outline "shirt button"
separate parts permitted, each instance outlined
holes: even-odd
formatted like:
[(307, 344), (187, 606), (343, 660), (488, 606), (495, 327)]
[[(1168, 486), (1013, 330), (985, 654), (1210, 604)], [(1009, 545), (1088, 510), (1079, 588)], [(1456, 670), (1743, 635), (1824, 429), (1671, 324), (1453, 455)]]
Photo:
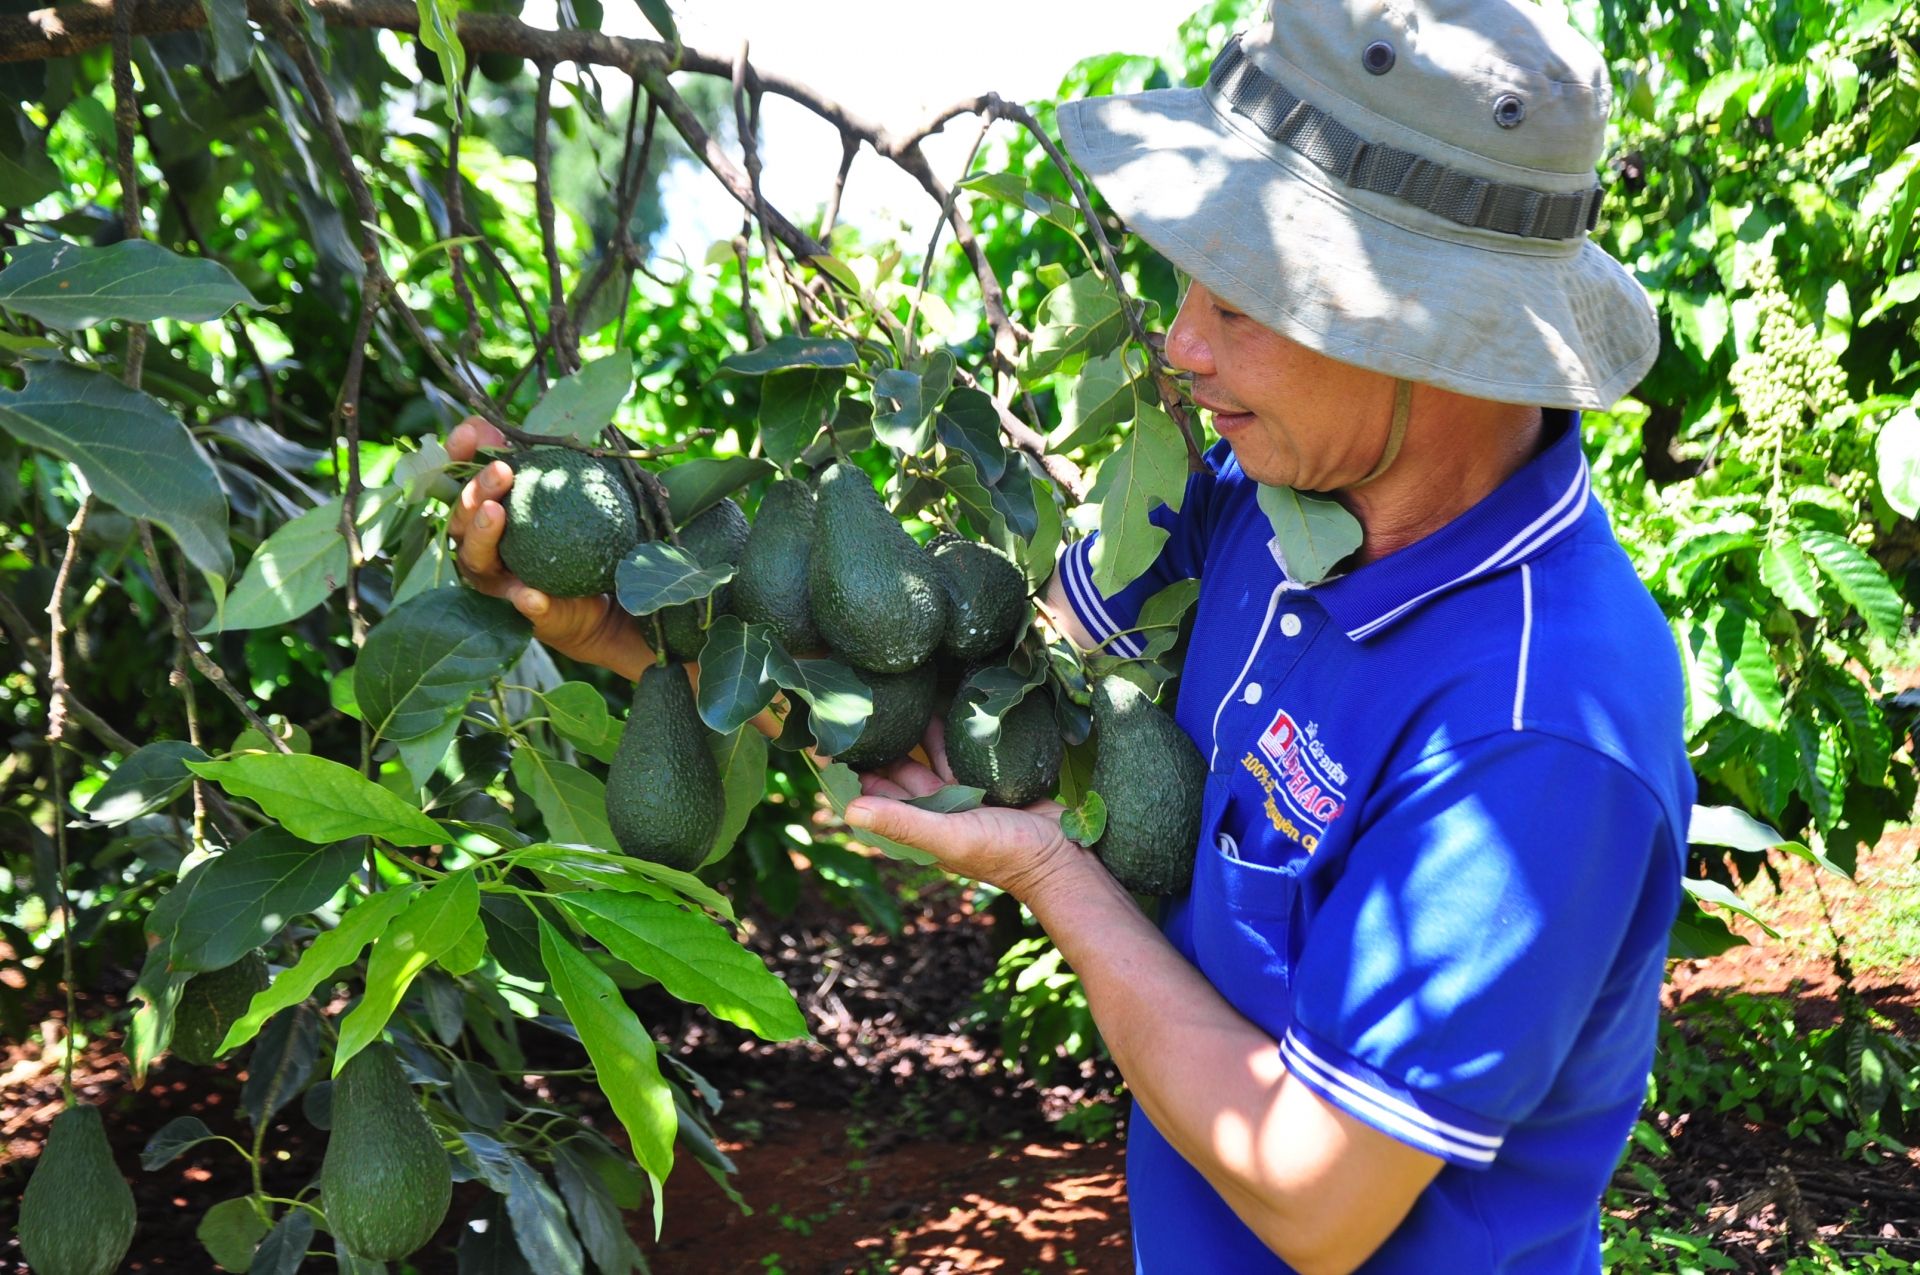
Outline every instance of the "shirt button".
[(1296, 614), (1288, 613), (1281, 616), (1280, 625), (1282, 634), (1286, 637), (1291, 638), (1296, 636), (1300, 633), (1302, 626), (1301, 620)]
[(1258, 704), (1262, 696), (1263, 691), (1261, 685), (1256, 682), (1250, 682), (1245, 685), (1243, 692), (1243, 701), (1250, 705)]

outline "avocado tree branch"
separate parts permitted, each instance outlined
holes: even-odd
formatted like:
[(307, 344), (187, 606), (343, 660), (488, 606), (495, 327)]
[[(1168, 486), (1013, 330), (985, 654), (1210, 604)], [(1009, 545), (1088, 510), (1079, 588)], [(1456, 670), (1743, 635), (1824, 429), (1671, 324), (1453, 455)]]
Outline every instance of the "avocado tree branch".
[(564, 294), (563, 275), (558, 252), (555, 206), (552, 193), (551, 104), (554, 64), (544, 60), (539, 63), (533, 132), (533, 160), (535, 172), (536, 213), (548, 278), (548, 344), (554, 355), (556, 379), (579, 371), (580, 363), (577, 339), (572, 332)]

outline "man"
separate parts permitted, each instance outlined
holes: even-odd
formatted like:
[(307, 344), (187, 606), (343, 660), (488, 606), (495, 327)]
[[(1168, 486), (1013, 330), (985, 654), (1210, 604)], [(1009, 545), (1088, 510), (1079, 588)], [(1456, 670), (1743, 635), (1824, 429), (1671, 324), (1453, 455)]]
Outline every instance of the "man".
[[(1272, 21), (1228, 45), (1204, 87), (1070, 103), (1059, 114), (1067, 148), (1130, 227), (1193, 279), (1165, 345), (1222, 436), (1177, 513), (1157, 511), (1170, 539), (1151, 572), (1113, 597), (1093, 589), (1085, 540), (1066, 550), (1046, 598), (1060, 628), (1124, 654), (1140, 602), (1171, 580), (1197, 575), (1202, 587), (1175, 715), (1210, 763), (1193, 884), (1152, 922), (1088, 853), (1061, 836), (1055, 805), (940, 816), (903, 803), (947, 780), (936, 726), (929, 756), (868, 777), (848, 820), (931, 851), (952, 871), (1000, 885), (1026, 904), (1080, 976), (1094, 1016), (1136, 1103), (1127, 1156), (1137, 1264), (1142, 1272), (1598, 1273), (1598, 1201), (1642, 1101), (1694, 787), (1682, 745), (1681, 678), (1670, 636), (1589, 493), (1576, 410), (1610, 406), (1652, 363), (1658, 330), (1643, 291), (1588, 239), (1608, 98), (1605, 63), (1570, 27), (1522, 0), (1276, 0)], [(637, 675), (646, 648), (601, 600), (548, 600), (503, 576), (494, 552), (507, 476), (497, 464), (467, 489), (455, 521), (468, 578), (514, 599), (558, 648)], [(1362, 524), (1362, 547), (1323, 582), (1293, 577), (1256, 499), (1263, 482), (1333, 494)], [(470, 456), (479, 433), (464, 425), (449, 450)]]

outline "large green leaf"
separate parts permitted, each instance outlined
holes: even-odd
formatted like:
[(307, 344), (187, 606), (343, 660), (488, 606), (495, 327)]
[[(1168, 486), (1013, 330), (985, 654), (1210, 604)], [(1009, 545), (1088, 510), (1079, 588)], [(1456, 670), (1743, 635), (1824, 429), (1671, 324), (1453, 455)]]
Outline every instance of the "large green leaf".
[(632, 355), (623, 352), (602, 357), (584, 365), (580, 370), (553, 383), (525, 419), (523, 428), (532, 433), (588, 439), (612, 422), (615, 413), (633, 388)]
[(765, 709), (779, 692), (772, 665), (776, 646), (769, 626), (747, 623), (729, 614), (716, 617), (701, 653), (697, 705), (703, 721), (712, 731), (729, 735)]
[(128, 239), (105, 248), (61, 243), (30, 243), (11, 249), (9, 266), (0, 272), (0, 307), (25, 314), (52, 328), (82, 328), (110, 320), (148, 322), (165, 318), (203, 323), (220, 317), (236, 305), (253, 304), (253, 298), (226, 267), (211, 259), (183, 257), (148, 239)]
[(1151, 511), (1163, 503), (1178, 512), (1184, 496), (1186, 482), (1185, 449), (1177, 427), (1164, 410), (1142, 403), (1130, 437), (1101, 465), (1100, 534), (1090, 554), (1095, 587), (1107, 597), (1116, 594), (1151, 567), (1167, 539), (1167, 532), (1150, 521)]
[(924, 451), (933, 439), (927, 397), (919, 374), (905, 369), (891, 368), (878, 373), (873, 388), (875, 407), (872, 422), (875, 437), (882, 443), (905, 455), (913, 455)]
[(462, 0), (416, 0), (419, 42), (438, 58), (442, 76), (442, 82), (447, 88), (446, 103), (449, 113), (457, 117), (464, 108), (467, 57), (457, 29), (460, 14), (465, 5)]
[(757, 376), (792, 368), (842, 369), (858, 366), (858, 351), (851, 342), (840, 338), (809, 337), (789, 334), (777, 337), (760, 348), (731, 355), (721, 363), (720, 374)]
[(616, 985), (574, 944), (543, 919), (539, 922), (541, 955), (555, 992), (575, 1027), (593, 1065), (597, 1081), (629, 1135), (635, 1158), (650, 1175), (663, 1181), (671, 1170), (678, 1118), (671, 1090), (660, 1073), (654, 1041), (624, 1002)]
[(221, 1052), (237, 1047), (253, 1037), (272, 1016), (303, 1001), (334, 974), (358, 959), (361, 953), (419, 893), (422, 887), (411, 884), (373, 894), (346, 911), (337, 927), (320, 933), (291, 967), (281, 972), (267, 988), (256, 993), (246, 1012), (230, 1028), (220, 1047)]
[(990, 395), (976, 388), (963, 386), (953, 390), (941, 405), (935, 417), (936, 435), (944, 447), (968, 457), (979, 482), (985, 485), (997, 484), (1008, 469), (1008, 455), (1001, 440), (999, 411)]
[(796, 1039), (810, 1033), (789, 989), (756, 955), (740, 946), (726, 930), (703, 915), (632, 894), (586, 893), (563, 896), (561, 901), (590, 935), (602, 942), (615, 957), (657, 981), (675, 998), (707, 1007), (716, 1016), (771, 1040)]
[(794, 692), (809, 705), (809, 724), (821, 751), (832, 756), (852, 745), (864, 729), (873, 708), (872, 691), (852, 668), (836, 660), (826, 658), (794, 660), (775, 650), (770, 666), (775, 678), (784, 689)]
[(418, 894), (375, 941), (369, 960), (364, 994), (360, 1002), (340, 1024), (333, 1069), (336, 1078), (348, 1060), (377, 1039), (415, 977), (460, 941), (479, 914), (479, 891), (473, 870), (464, 870), (442, 880)]
[(1060, 426), (1047, 438), (1047, 450), (1054, 452), (1072, 452), (1134, 417), (1136, 404), (1135, 374), (1127, 359), (1128, 350), (1124, 347), (1088, 361), (1068, 393), (1062, 396)]
[[(348, 563), (347, 544), (340, 528), (342, 505), (337, 497), (281, 525), (257, 548), (221, 613), (209, 621), (200, 632), (268, 627), (295, 620), (322, 602), (345, 583)], [(378, 551), (381, 528), (400, 512), (401, 488), (394, 486), (362, 494), (356, 512), (364, 557), (371, 557)]]
[(544, 1275), (580, 1275), (583, 1269), (580, 1245), (568, 1224), (565, 1207), (558, 1194), (533, 1167), (517, 1156), (509, 1159), (509, 1182), (506, 1205), (518, 1249), (530, 1268)]
[(359, 839), (318, 847), (276, 827), (261, 828), (198, 869), (193, 891), (166, 934), (172, 968), (198, 971), (222, 969), (273, 937), (290, 919), (311, 912), (336, 894), (361, 861), (364, 845)]
[(846, 378), (844, 372), (813, 369), (797, 369), (769, 374), (762, 384), (758, 416), (759, 432), (766, 455), (783, 468), (790, 468), (834, 417)]
[(419, 846), (452, 842), (449, 831), (383, 786), (373, 783), (351, 767), (312, 755), (262, 753), (205, 763), (186, 763), (196, 774), (220, 784), (230, 794), (253, 801), (295, 835), (310, 842), (327, 843), (362, 835), (378, 837), (398, 846)]
[(1042, 303), (1039, 313), (1040, 324), (1029, 347), (1022, 380), (1030, 382), (1055, 370), (1066, 360), (1076, 355), (1098, 356), (1114, 349), (1125, 337), (1127, 326), (1120, 299), (1109, 284), (1098, 274), (1088, 273), (1074, 277), (1050, 292)]
[(618, 1206), (609, 1187), (592, 1165), (568, 1142), (554, 1149), (553, 1169), (556, 1182), (580, 1236), (583, 1246), (601, 1275), (628, 1275), (642, 1259), (628, 1234)]
[(529, 794), (544, 820), (550, 840), (611, 850), (619, 848), (605, 815), (606, 792), (603, 781), (581, 768), (547, 756), (535, 747), (516, 747), (509, 766), (516, 782)]
[(396, 607), (369, 632), (355, 667), (354, 689), (362, 715), (377, 737), (403, 740), (431, 734), (493, 678), (510, 667), (525, 649), (533, 628), (509, 602), (456, 585), (425, 592)]
[(1821, 614), (1817, 580), (1808, 557), (1796, 540), (1782, 539), (1768, 543), (1759, 554), (1759, 572), (1762, 582), (1786, 606), (1805, 615), (1816, 616)]
[(1803, 528), (1800, 532), (1801, 543), (1827, 578), (1861, 616), (1875, 635), (1892, 641), (1900, 634), (1906, 611), (1905, 604), (1878, 563), (1843, 537), (1825, 531)]
[(1288, 577), (1300, 583), (1314, 583), (1326, 578), (1340, 561), (1360, 546), (1364, 532), (1355, 517), (1336, 501), (1303, 495), (1290, 488), (1260, 485), (1256, 498), (1273, 528)]
[(192, 779), (185, 762), (207, 760), (207, 753), (185, 740), (161, 740), (142, 746), (117, 766), (85, 807), (88, 820), (99, 826), (115, 826), (164, 807), (183, 792)]
[(722, 823), (705, 861), (711, 862), (729, 851), (764, 796), (768, 744), (766, 738), (751, 726), (743, 726), (728, 735), (709, 734), (708, 742), (721, 775), (725, 794), (725, 805)]
[(167, 530), (196, 567), (223, 585), (234, 564), (228, 539), (228, 503), (210, 462), (176, 416), (155, 399), (102, 375), (65, 363), (32, 363), (24, 390), (0, 392), (0, 428), (26, 445), (53, 453), (77, 466), (100, 499), (134, 517), (148, 519)]
[(208, 15), (208, 30), (213, 46), (213, 67), (216, 79), (223, 83), (237, 79), (249, 70), (254, 42), (248, 18), (245, 0), (201, 0)]
[(733, 919), (732, 909), (726, 898), (691, 874), (639, 859), (584, 846), (537, 844), (511, 852), (510, 861), (537, 874), (550, 875), (593, 888), (638, 893), (667, 902), (692, 901), (727, 919)]
[(744, 457), (697, 458), (679, 462), (658, 475), (668, 494), (671, 515), (675, 526), (682, 526), (729, 495), (773, 470), (773, 465), (765, 459)]
[(1718, 614), (1710, 628), (1711, 656), (1721, 684), (1721, 705), (1751, 725), (1764, 730), (1776, 730), (1782, 723), (1784, 700), (1770, 646), (1756, 619), (1744, 611), (1730, 607)]
[(611, 762), (621, 734), (621, 724), (612, 717), (603, 694), (598, 688), (586, 682), (570, 681), (542, 694), (553, 729), (577, 748), (602, 763)]
[(733, 578), (737, 567), (726, 562), (704, 569), (688, 551), (667, 543), (650, 541), (639, 544), (616, 566), (616, 597), (623, 609), (634, 615), (644, 616), (678, 604), (707, 598)]

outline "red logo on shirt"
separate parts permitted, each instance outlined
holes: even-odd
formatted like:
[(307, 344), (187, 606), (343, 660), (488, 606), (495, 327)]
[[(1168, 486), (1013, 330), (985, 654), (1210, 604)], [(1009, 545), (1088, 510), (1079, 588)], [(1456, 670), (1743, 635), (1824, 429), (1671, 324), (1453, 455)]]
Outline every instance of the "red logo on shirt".
[(1276, 784), (1272, 794), (1282, 799), (1299, 820), (1310, 827), (1316, 841), (1344, 808), (1345, 769), (1329, 756), (1318, 737), (1317, 723), (1300, 724), (1284, 708), (1278, 711), (1258, 741), (1260, 751), (1274, 763)]

